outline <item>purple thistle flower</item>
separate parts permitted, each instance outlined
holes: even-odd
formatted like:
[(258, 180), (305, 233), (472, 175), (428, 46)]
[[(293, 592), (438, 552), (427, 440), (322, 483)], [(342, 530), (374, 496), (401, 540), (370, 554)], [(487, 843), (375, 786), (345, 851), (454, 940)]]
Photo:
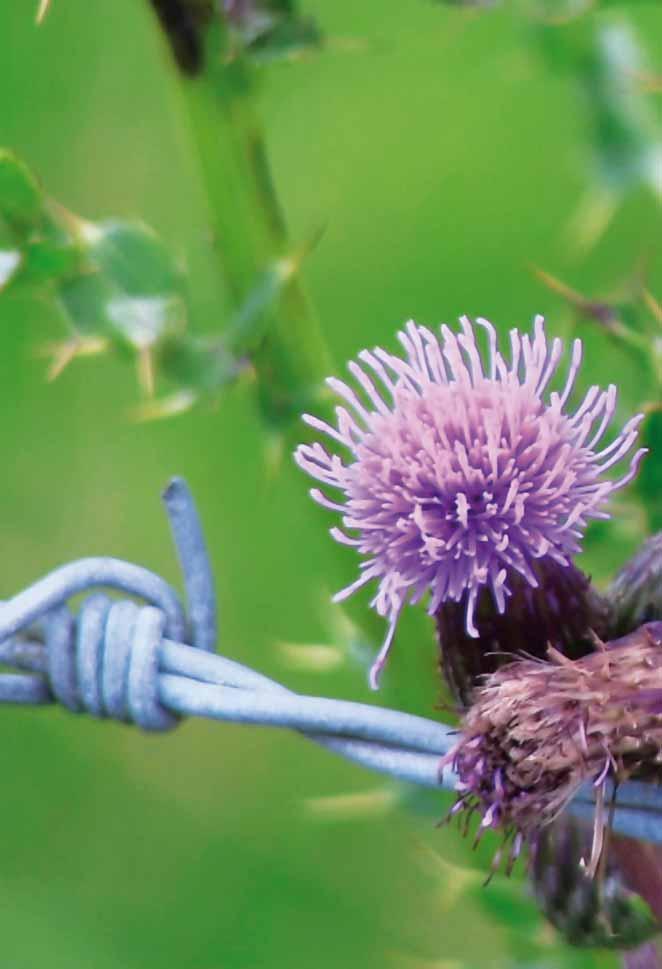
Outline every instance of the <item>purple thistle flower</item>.
[[(330, 532), (337, 541), (357, 548), (363, 557), (360, 577), (334, 597), (339, 602), (373, 579), (379, 584), (372, 604), (388, 621), (387, 635), (369, 676), (374, 689), (386, 661), (401, 609), (430, 593), (428, 612), (434, 615), (444, 602), (463, 602), (467, 634), (478, 636), (473, 614), (480, 590), (489, 589), (499, 614), (504, 612), (512, 578), (521, 577), (534, 589), (539, 584), (534, 564), (542, 559), (564, 567), (579, 550), (581, 537), (589, 519), (609, 517), (602, 508), (611, 494), (632, 480), (645, 449), (630, 455), (642, 416), (633, 417), (609, 445), (601, 445), (616, 408), (616, 387), (591, 387), (573, 414), (565, 411), (581, 362), (581, 340), (574, 340), (568, 373), (561, 391), (548, 391), (564, 350), (560, 339), (547, 340), (542, 317), (537, 316), (532, 336), (510, 331), (510, 362), (498, 350), (495, 328), (483, 318), (475, 322), (486, 333), (487, 355), (479, 349), (473, 324), (464, 316), (459, 334), (443, 324), (440, 337), (411, 321), (398, 336), (406, 354), (404, 359), (379, 348), (358, 354), (363, 365), (351, 361), (348, 368), (363, 395), (332, 377), (327, 384), (348, 405), (336, 407), (337, 427), (306, 414), (304, 420), (346, 450), (347, 463), (318, 443), (299, 446), (294, 456), (300, 467), (322, 483), (342, 491), (345, 501), (334, 501), (316, 487), (310, 493), (318, 503), (343, 515), (343, 523), (354, 535), (334, 527)], [(629, 465), (616, 481), (605, 479), (604, 473), (625, 460)]]

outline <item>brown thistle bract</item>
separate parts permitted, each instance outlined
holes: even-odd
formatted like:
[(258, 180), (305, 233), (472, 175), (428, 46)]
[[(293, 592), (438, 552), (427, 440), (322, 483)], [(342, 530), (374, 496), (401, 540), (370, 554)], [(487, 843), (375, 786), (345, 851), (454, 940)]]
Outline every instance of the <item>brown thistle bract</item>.
[(471, 704), (473, 691), (485, 681), (485, 676), (504, 666), (517, 656), (544, 659), (550, 644), (571, 659), (578, 659), (594, 651), (595, 634), (606, 638), (611, 619), (610, 605), (592, 585), (589, 579), (572, 564), (563, 567), (542, 558), (532, 567), (538, 584), (535, 588), (521, 578), (513, 577), (507, 611), (498, 613), (486, 589), (479, 597), (476, 612), (477, 637), (469, 637), (464, 627), (464, 604), (450, 602), (442, 604), (435, 616), (440, 655), (440, 668), (454, 700), (464, 710)]
[(534, 842), (538, 831), (553, 820), (563, 810), (584, 782), (591, 781), (597, 790), (592, 850), (587, 871), (595, 875), (604, 849), (609, 816), (605, 801), (608, 780), (619, 782), (632, 777), (662, 778), (662, 622), (651, 622), (625, 637), (605, 644), (597, 639), (595, 652), (574, 662), (550, 647), (547, 660), (518, 660), (489, 675), (464, 718), (461, 739), (443, 761), (452, 764), (459, 777), (459, 799), (452, 812), (481, 813), (478, 837), (488, 828), (499, 829), (514, 837), (509, 855), (513, 862), (524, 841)]

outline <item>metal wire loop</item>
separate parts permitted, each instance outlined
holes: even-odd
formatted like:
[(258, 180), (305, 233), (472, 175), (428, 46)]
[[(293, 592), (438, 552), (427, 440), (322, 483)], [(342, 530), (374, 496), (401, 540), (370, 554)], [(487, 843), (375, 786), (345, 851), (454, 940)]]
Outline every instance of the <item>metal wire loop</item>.
[[(382, 707), (322, 697), (300, 696), (256, 671), (213, 652), (218, 636), (214, 582), (201, 526), (189, 488), (181, 479), (173, 479), (163, 496), (184, 578), (187, 611), (175, 590), (160, 577), (142, 567), (112, 558), (89, 558), (62, 565), (0, 606), (0, 662), (21, 672), (0, 674), (0, 703), (43, 705), (58, 702), (72, 712), (134, 723), (148, 731), (170, 730), (184, 716), (196, 716), (229, 722), (289, 728), (351, 761), (394, 778), (429, 787), (454, 790), (457, 779), (448, 767), (440, 774), (439, 760), (455, 744), (456, 730), (442, 723)], [(640, 782), (628, 782), (619, 786), (613, 824), (618, 832), (662, 844), (662, 788)], [(578, 794), (569, 810), (580, 816), (593, 816), (595, 792), (589, 783)], [(89, 592), (74, 616), (67, 602), (78, 593)], [(118, 591), (133, 598), (115, 599), (100, 589)]]
[[(41, 703), (54, 699), (71, 711), (136, 723), (145, 730), (164, 731), (176, 725), (180, 719), (161, 704), (158, 679), (160, 650), (166, 635), (207, 651), (214, 647), (217, 634), (216, 606), (211, 571), (200, 524), (190, 492), (184, 481), (175, 477), (163, 493), (189, 598), (190, 624), (177, 594), (165, 581), (142, 567), (110, 558), (87, 558), (59, 568), (0, 608), (0, 661), (45, 674), (46, 679), (14, 674), (0, 675), (0, 700)], [(141, 606), (130, 600), (113, 600), (106, 593), (94, 592), (83, 601), (75, 618), (65, 602), (75, 594), (95, 586), (114, 588), (151, 603)], [(31, 629), (34, 623), (43, 642), (17, 639), (15, 634)]]
[(53, 694), (60, 703), (73, 712), (86, 712), (96, 717), (107, 717), (127, 722), (134, 722), (146, 730), (164, 730), (172, 728), (179, 720), (161, 705), (158, 694), (158, 658), (166, 620), (162, 611), (152, 606), (139, 606), (128, 600), (114, 602), (105, 594), (94, 594), (85, 600), (75, 622), (67, 607), (61, 607), (45, 620), (48, 677)]

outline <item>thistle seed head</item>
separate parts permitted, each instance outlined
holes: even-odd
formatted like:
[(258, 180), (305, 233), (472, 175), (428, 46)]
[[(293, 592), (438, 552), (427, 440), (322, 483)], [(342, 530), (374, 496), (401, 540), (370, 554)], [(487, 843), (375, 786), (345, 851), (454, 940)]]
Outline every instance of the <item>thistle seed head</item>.
[(620, 639), (602, 645), (592, 654), (574, 662), (552, 648), (548, 660), (519, 660), (505, 666), (487, 678), (463, 719), (461, 739), (442, 763), (451, 763), (458, 775), (458, 801), (452, 813), (480, 813), (478, 837), (487, 829), (499, 829), (514, 836), (517, 847), (524, 841), (534, 842), (540, 829), (551, 823), (564, 809), (584, 782), (592, 782), (597, 792), (592, 850), (586, 868), (593, 876), (601, 858), (608, 826), (607, 784), (633, 778), (662, 778), (662, 622), (653, 622)]

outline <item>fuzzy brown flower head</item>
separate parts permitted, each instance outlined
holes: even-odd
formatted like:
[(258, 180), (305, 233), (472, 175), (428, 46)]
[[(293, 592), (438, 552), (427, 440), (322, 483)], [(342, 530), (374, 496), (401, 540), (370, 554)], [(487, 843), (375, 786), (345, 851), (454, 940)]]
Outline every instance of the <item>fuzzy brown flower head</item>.
[(589, 870), (595, 871), (601, 853), (606, 826), (605, 794), (608, 780), (621, 781), (631, 777), (662, 777), (662, 622), (648, 623), (626, 637), (601, 646), (592, 654), (574, 662), (551, 648), (548, 661), (522, 660), (508, 664), (487, 678), (463, 720), (461, 740), (441, 763), (451, 763), (458, 775), (459, 799), (452, 812), (481, 813), (478, 837), (490, 827), (514, 834), (511, 856), (517, 856), (523, 841), (535, 841), (536, 833), (560, 814), (584, 782), (592, 781), (596, 789), (596, 811), (593, 847)]

